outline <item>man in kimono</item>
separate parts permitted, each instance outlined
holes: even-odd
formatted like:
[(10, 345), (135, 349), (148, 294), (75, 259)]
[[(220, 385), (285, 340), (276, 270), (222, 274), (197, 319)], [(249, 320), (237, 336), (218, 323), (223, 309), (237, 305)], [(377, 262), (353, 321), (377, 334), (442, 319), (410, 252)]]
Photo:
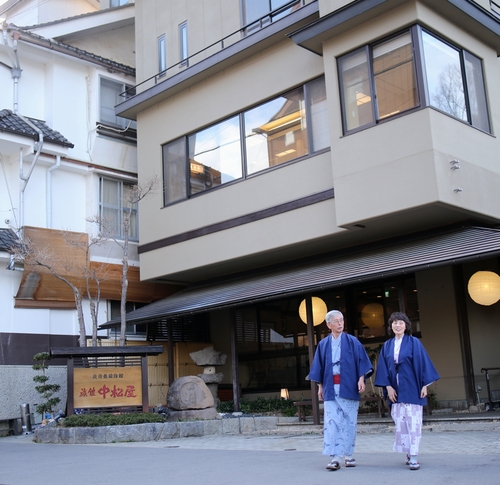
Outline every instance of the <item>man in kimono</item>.
[(360, 394), (365, 390), (365, 380), (374, 372), (369, 358), (364, 348), (357, 338), (344, 332), (344, 320), (343, 315), (340, 311), (334, 310), (327, 313), (325, 321), (332, 334), (319, 342), (309, 376), (310, 380), (318, 383), (318, 399), (324, 401), (324, 443), (323, 454), (331, 456), (331, 461), (326, 468), (333, 471), (338, 470), (343, 462), (346, 467), (353, 467), (357, 465), (353, 455), (355, 445)]

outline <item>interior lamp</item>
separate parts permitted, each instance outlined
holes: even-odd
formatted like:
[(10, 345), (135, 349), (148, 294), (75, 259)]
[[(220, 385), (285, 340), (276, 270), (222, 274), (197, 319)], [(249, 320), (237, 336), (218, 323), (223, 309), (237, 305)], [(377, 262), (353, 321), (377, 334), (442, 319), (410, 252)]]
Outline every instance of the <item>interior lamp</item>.
[(468, 283), (468, 292), (473, 301), (480, 305), (489, 306), (497, 302), (500, 298), (500, 276), (494, 272), (488, 271), (478, 271), (473, 274)]
[(372, 329), (384, 325), (384, 310), (382, 304), (378, 303), (369, 303), (362, 308), (361, 319), (364, 324)]
[[(317, 297), (311, 297), (312, 303), (313, 325), (315, 326), (320, 325), (324, 321), (327, 311), (327, 307), (325, 302), (321, 298)], [(302, 321), (307, 324), (306, 299), (304, 299), (301, 303), (299, 307), (299, 315)]]

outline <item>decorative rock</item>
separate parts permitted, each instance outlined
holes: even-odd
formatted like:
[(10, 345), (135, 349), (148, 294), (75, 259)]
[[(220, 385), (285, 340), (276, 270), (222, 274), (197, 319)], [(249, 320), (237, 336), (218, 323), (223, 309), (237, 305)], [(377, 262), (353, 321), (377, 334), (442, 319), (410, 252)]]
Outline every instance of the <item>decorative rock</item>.
[(212, 394), (205, 383), (201, 378), (194, 376), (185, 376), (175, 380), (168, 390), (167, 399), (167, 408), (175, 410), (196, 410), (210, 408), (214, 406), (214, 399)]
[(209, 346), (202, 350), (188, 354), (192, 358), (196, 365), (202, 366), (206, 366), (223, 365), (226, 363), (227, 355), (220, 352), (215, 351), (213, 346)]
[(175, 421), (188, 420), (209, 420), (216, 419), (219, 417), (215, 407), (205, 409), (197, 410), (191, 410), (171, 411), (168, 416), (167, 420), (171, 422)]

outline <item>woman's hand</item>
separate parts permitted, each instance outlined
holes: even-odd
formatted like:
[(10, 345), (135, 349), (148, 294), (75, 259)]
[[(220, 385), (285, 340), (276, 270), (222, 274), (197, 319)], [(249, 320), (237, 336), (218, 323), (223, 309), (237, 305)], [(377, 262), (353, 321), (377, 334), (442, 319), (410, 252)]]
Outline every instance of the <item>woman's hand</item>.
[(364, 375), (360, 377), (358, 381), (358, 392), (360, 393), (364, 392), (365, 388), (365, 379)]
[(324, 401), (323, 391), (323, 387), (322, 384), (318, 384), (318, 397), (320, 401)]
[(397, 402), (397, 393), (395, 389), (391, 386), (386, 386), (386, 388), (388, 395), (389, 400), (393, 403)]
[(420, 396), (421, 398), (425, 398), (426, 397), (428, 393), (427, 388), (427, 386), (423, 386), (421, 390)]

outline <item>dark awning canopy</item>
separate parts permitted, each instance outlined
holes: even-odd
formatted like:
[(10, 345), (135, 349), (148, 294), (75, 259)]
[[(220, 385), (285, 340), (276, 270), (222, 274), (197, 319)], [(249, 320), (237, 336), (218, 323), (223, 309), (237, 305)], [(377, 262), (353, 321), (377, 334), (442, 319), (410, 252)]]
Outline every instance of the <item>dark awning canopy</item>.
[[(463, 227), (438, 234), (422, 234), (412, 239), (381, 243), (343, 253), (340, 255), (302, 265), (294, 265), (272, 272), (234, 279), (208, 285), (191, 287), (127, 314), (127, 323), (144, 323), (217, 309), (233, 307), (265, 300), (281, 298), (344, 285), (409, 273), (440, 266), (487, 258), (500, 255), (500, 230), (491, 228)], [(117, 318), (100, 326), (101, 329), (119, 326), (121, 321)]]

